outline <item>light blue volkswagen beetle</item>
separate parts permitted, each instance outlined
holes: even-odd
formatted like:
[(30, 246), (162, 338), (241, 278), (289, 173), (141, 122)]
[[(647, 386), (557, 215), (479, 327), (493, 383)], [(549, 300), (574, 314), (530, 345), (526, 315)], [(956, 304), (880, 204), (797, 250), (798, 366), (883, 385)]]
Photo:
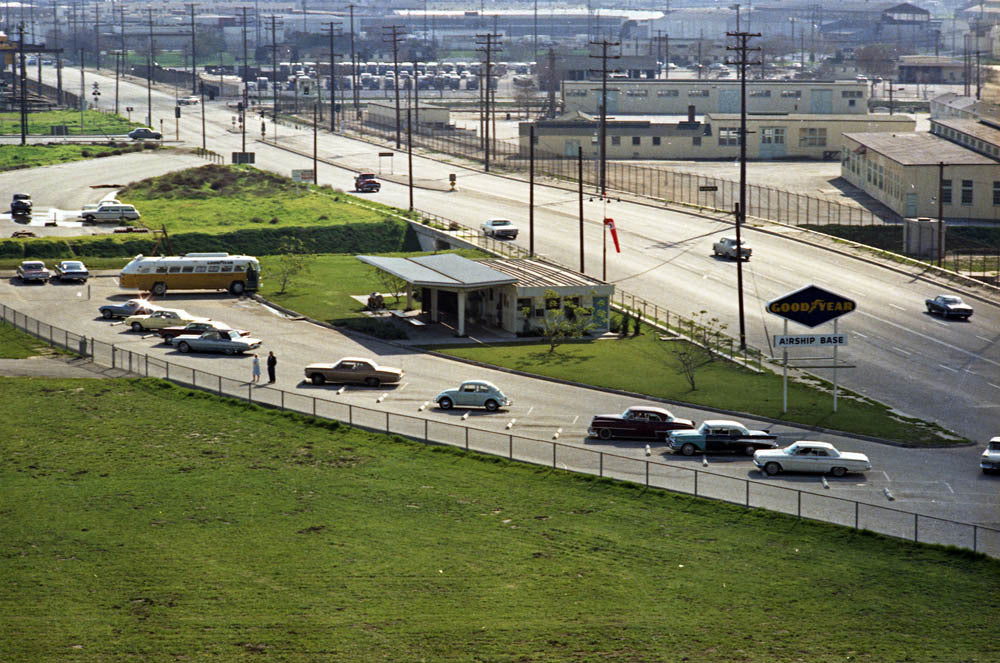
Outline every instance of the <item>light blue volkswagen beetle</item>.
[(502, 407), (509, 407), (514, 402), (507, 398), (501, 390), (489, 381), (481, 380), (469, 380), (462, 383), (459, 387), (443, 391), (434, 399), (441, 409), (447, 410), (456, 407), (482, 407), (490, 411), (495, 411)]

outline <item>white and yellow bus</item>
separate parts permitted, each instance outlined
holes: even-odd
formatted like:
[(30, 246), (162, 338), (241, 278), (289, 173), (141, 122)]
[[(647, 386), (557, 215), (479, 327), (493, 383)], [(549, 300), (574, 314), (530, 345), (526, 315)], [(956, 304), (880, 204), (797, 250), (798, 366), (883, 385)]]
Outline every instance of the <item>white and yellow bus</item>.
[(136, 288), (162, 297), (168, 289), (181, 290), (228, 290), (231, 294), (240, 295), (247, 291), (256, 291), (260, 286), (260, 266), (257, 258), (243, 255), (231, 255), (227, 253), (188, 253), (182, 256), (146, 257), (139, 254), (123, 268), (118, 280), (122, 288)]

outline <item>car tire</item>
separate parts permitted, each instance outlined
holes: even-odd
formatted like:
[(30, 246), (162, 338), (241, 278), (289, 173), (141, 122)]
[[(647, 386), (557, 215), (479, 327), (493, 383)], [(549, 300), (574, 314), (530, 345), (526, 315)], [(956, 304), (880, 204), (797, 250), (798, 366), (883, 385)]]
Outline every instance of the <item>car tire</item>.
[(224, 350), (224, 354), (231, 356), (236, 354), (236, 350), (237, 349), (229, 347), (231, 348), (225, 348)]
[(378, 377), (367, 377), (364, 381), (365, 385), (371, 387), (378, 387), (381, 383)]
[(101, 311), (102, 317), (107, 320), (113, 319), (114, 315), (112, 311), (108, 309), (105, 309)]
[(689, 443), (684, 443), (681, 448), (681, 454), (685, 456), (693, 456), (696, 450), (695, 444)]
[(599, 438), (604, 440), (608, 440), (612, 439), (613, 435), (613, 431), (607, 427), (600, 429), (598, 434)]
[(178, 346), (178, 350), (183, 353), (187, 353), (190, 351), (190, 347), (188, 343), (186, 342), (181, 342)]
[(242, 281), (235, 281), (230, 284), (228, 289), (229, 293), (235, 296), (241, 296), (245, 291), (245, 283)]
[(309, 377), (312, 384), (317, 386), (321, 386), (325, 384), (326, 380), (325, 376), (320, 373), (312, 373)]
[(452, 408), (454, 404), (452, 400), (447, 397), (442, 397), (438, 402), (438, 406), (443, 410), (448, 410)]
[(499, 405), (497, 401), (492, 399), (488, 399), (484, 404), (485, 409), (492, 412), (499, 410)]
[(142, 332), (143, 330), (142, 324), (138, 322), (135, 322), (131, 323), (131, 330), (134, 332)]
[(753, 456), (756, 450), (754, 446), (750, 444), (749, 444), (744, 447), (744, 455), (751, 457)]
[(831, 474), (835, 477), (843, 477), (847, 472), (846, 468), (842, 467), (833, 467), (831, 470)]
[(153, 284), (151, 291), (152, 294), (158, 296), (162, 296), (166, 294), (167, 290), (167, 285), (163, 282), (158, 282)]
[(768, 476), (773, 476), (781, 472), (781, 466), (776, 462), (769, 462), (765, 464), (764, 471)]
[(91, 224), (95, 223), (95, 217), (92, 215), (88, 215), (84, 217), (84, 222), (87, 223)]

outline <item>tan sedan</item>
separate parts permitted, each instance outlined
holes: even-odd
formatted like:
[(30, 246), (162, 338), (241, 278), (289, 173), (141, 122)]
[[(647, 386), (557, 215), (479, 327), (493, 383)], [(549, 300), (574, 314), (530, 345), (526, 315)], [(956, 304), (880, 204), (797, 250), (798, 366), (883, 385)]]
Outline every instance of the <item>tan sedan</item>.
[(317, 363), (308, 365), (305, 369), (305, 377), (317, 386), (327, 383), (348, 384), (360, 384), (374, 387), (384, 384), (394, 384), (400, 382), (404, 374), (403, 370), (399, 368), (381, 366), (371, 359), (366, 358), (346, 357), (335, 363)]

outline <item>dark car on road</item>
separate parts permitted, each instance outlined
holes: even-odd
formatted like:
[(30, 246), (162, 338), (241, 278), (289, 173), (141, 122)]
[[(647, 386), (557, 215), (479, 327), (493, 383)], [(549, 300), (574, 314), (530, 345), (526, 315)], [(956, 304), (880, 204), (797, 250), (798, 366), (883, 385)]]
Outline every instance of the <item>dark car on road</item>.
[(777, 448), (777, 436), (766, 430), (752, 430), (740, 423), (728, 420), (706, 420), (695, 430), (682, 430), (674, 431), (669, 434), (669, 445), (674, 452), (689, 456), (699, 453), (740, 453), (752, 457), (757, 450)]
[(24, 193), (16, 193), (13, 194), (10, 206), (10, 212), (12, 216), (30, 216), (32, 213), (33, 203), (30, 194)]
[(145, 127), (140, 127), (135, 129), (134, 129), (127, 134), (132, 140), (149, 139), (159, 140), (163, 137), (161, 133)]
[(973, 308), (965, 303), (960, 297), (953, 295), (938, 295), (937, 297), (925, 300), (926, 307), (929, 314), (938, 314), (945, 318), (954, 317), (966, 320), (973, 315)]
[(594, 415), (588, 430), (589, 436), (607, 440), (614, 438), (665, 440), (672, 430), (693, 429), (694, 421), (676, 417), (666, 409), (649, 406), (632, 406), (620, 414)]
[(186, 324), (188, 325), (173, 326), (157, 329), (156, 332), (167, 344), (171, 344), (174, 338), (183, 335), (200, 335), (207, 331), (235, 331), (241, 336), (250, 336), (249, 330), (234, 330), (227, 324), (217, 321), (209, 321), (197, 321)]

